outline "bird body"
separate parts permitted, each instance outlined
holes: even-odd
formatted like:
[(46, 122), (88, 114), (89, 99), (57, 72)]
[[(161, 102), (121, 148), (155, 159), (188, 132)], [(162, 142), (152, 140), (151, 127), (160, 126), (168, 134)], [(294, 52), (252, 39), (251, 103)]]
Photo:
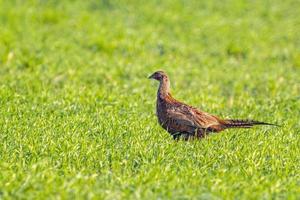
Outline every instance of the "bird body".
[(225, 120), (221, 119), (218, 117), (205, 112), (199, 110), (193, 107), (174, 99), (170, 93), (170, 82), (167, 74), (162, 71), (158, 71), (154, 73), (148, 78), (157, 79), (160, 83), (157, 94), (156, 111), (157, 118), (160, 125), (173, 136), (174, 139), (182, 138), (186, 140), (193, 138), (203, 138), (208, 134), (212, 132), (219, 132), (225, 129), (230, 128), (249, 128), (255, 125), (274, 125), (268, 123), (251, 120), (235, 120), (231, 119)]

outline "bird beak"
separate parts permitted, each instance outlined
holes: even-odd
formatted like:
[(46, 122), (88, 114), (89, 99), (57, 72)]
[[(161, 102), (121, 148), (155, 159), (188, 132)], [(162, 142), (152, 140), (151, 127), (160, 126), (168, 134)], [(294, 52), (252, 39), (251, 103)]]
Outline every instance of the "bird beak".
[(149, 76), (148, 79), (152, 79), (153, 78), (153, 74)]

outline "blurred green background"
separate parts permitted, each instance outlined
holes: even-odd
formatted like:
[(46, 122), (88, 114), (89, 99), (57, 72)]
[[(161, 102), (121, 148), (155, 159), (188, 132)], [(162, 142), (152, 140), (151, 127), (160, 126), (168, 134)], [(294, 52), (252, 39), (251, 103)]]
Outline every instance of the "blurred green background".
[[(300, 98), (300, 4), (298, 0), (249, 1), (243, 0), (209, 1), (183, 1), (177, 0), (155, 1), (54, 1), (14, 1), (0, 1), (0, 199), (43, 199), (47, 198), (76, 199), (292, 199), (300, 199), (300, 140), (299, 136)], [(281, 124), (282, 128), (260, 127), (249, 130), (229, 130), (200, 141), (176, 142), (158, 125), (155, 113), (155, 103), (157, 84), (146, 77), (158, 69), (166, 71), (170, 75), (173, 97), (225, 118), (248, 118)]]

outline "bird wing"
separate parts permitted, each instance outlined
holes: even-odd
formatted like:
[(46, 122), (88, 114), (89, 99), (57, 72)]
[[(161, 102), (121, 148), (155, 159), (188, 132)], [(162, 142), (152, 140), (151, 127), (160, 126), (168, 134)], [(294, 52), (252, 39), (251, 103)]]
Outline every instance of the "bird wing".
[(168, 112), (168, 118), (174, 123), (179, 125), (186, 126), (193, 128), (197, 128), (197, 126), (194, 121), (190, 116), (180, 110), (176, 109), (169, 109)]
[(174, 107), (172, 114), (174, 118), (178, 121), (180, 121), (180, 122), (198, 129), (206, 129), (210, 128), (214, 130), (216, 127), (220, 125), (220, 123), (219, 119), (215, 116), (209, 114), (198, 110), (197, 109), (183, 104), (177, 107)]

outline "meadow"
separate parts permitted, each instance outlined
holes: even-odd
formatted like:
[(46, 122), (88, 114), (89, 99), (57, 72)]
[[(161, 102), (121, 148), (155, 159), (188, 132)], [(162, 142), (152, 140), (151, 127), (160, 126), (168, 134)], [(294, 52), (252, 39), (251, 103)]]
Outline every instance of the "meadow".
[[(0, 199), (300, 199), (300, 16), (300, 5), (298, 0), (247, 1), (243, 0), (207, 1), (189, 0), (143, 1), (131, 0), (127, 1), (107, 0), (98, 1), (20, 0), (0, 0)], [(155, 110), (157, 83), (146, 78), (157, 69), (166, 71), (170, 75), (172, 93), (174, 97), (203, 110), (225, 118), (252, 119), (280, 124), (281, 127), (256, 127), (252, 129), (231, 129), (199, 141), (176, 141), (158, 125)]]

